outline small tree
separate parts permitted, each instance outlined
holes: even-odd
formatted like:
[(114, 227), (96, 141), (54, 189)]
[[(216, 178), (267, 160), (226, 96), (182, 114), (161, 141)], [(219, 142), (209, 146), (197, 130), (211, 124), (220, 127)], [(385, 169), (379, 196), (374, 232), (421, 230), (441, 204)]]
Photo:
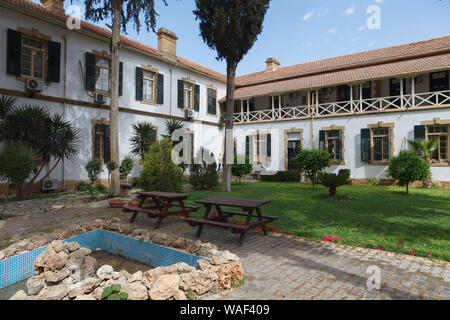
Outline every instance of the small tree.
[(16, 188), (18, 185), (23, 184), (31, 173), (34, 167), (35, 155), (28, 149), (20, 145), (7, 144), (5, 144), (0, 152), (0, 180), (6, 180), (8, 187), (3, 205), (2, 212), (0, 218), (3, 218), (7, 203), (9, 194), (11, 190)]
[(418, 156), (415, 152), (411, 151), (401, 151), (398, 156), (390, 159), (389, 164), (387, 175), (399, 181), (398, 184), (401, 186), (406, 186), (406, 193), (409, 194), (409, 184), (413, 182), (418, 180), (423, 181), (428, 177), (429, 171), (429, 166), (428, 162)]
[(172, 161), (171, 156), (173, 145), (169, 139), (164, 139), (153, 143), (149, 150), (145, 155), (143, 162), (142, 168), (138, 182), (140, 187), (146, 191), (180, 192), (182, 191), (182, 173), (178, 166)]
[(131, 148), (131, 153), (136, 156), (142, 160), (152, 144), (152, 143), (156, 141), (156, 131), (154, 125), (150, 122), (142, 121), (137, 123), (132, 124), (132, 132), (130, 140)]
[(330, 197), (332, 197), (336, 198), (336, 192), (337, 188), (344, 185), (351, 184), (351, 180), (349, 180), (346, 173), (339, 174), (337, 175), (324, 172), (320, 172), (319, 175), (319, 180), (320, 184), (321, 184), (329, 189)]
[(128, 155), (123, 158), (123, 159), (120, 166), (120, 172), (122, 177), (125, 178), (126, 183), (128, 183), (128, 175), (132, 172), (134, 165), (134, 164), (133, 160), (131, 156)]
[[(417, 155), (422, 156), (425, 161), (429, 162), (432, 154), (435, 152), (438, 147), (438, 139), (434, 138), (435, 139), (424, 140), (426, 139), (419, 139), (411, 141), (408, 141), (413, 150)], [(424, 188), (428, 188), (428, 189), (432, 188), (432, 175), (430, 170), (427, 179), (423, 180), (422, 183)]]
[(300, 170), (307, 178), (311, 180), (314, 189), (317, 181), (317, 177), (319, 173), (325, 168), (329, 166), (329, 161), (331, 160), (331, 156), (329, 152), (325, 150), (319, 150), (315, 149), (309, 150), (305, 149), (305, 150), (300, 151), (294, 159), (298, 164)]
[[(245, 163), (241, 164), (238, 164), (238, 157), (236, 154), (234, 158), (234, 163), (232, 166), (232, 175), (239, 178), (239, 183), (241, 183), (241, 181), (242, 177), (251, 173), (253, 169), (253, 165), (251, 164), (248, 156), (245, 156)], [(243, 156), (239, 156), (240, 159)]]
[[(210, 189), (218, 185), (217, 162), (213, 161), (209, 165), (206, 161), (209, 156), (211, 160), (214, 160), (214, 154), (208, 150), (204, 148), (200, 148), (197, 152), (195, 161), (189, 166), (190, 172), (189, 183), (193, 186), (195, 190), (201, 190)], [(200, 163), (201, 164), (195, 164)]]
[(85, 167), (86, 170), (90, 181), (91, 189), (97, 180), (99, 175), (103, 172), (102, 164), (101, 159), (97, 158), (94, 158), (87, 162), (87, 163)]

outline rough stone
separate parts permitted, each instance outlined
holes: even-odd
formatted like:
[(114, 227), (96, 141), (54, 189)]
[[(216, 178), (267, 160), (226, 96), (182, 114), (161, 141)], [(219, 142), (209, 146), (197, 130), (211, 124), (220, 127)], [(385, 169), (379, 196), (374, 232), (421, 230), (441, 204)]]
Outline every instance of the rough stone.
[(57, 283), (62, 281), (68, 277), (70, 276), (68, 269), (69, 268), (65, 268), (63, 269), (55, 272), (53, 271), (48, 271), (44, 272), (45, 281), (48, 283)]
[(40, 299), (47, 300), (61, 300), (68, 294), (69, 290), (69, 288), (65, 285), (57, 285), (53, 286), (48, 286), (43, 288), (40, 293), (36, 296)]
[(112, 274), (112, 279), (115, 280), (119, 279), (119, 278), (123, 275), (119, 272), (114, 271)]
[(27, 291), (29, 295), (37, 295), (43, 288), (45, 284), (45, 280), (44, 276), (40, 275), (36, 276), (34, 276), (28, 279), (27, 282)]
[(152, 242), (155, 244), (164, 245), (168, 244), (168, 242), (167, 235), (163, 233), (155, 233), (152, 238)]
[(131, 233), (132, 229), (132, 228), (129, 224), (125, 223), (120, 223), (118, 226), (118, 230), (120, 233), (127, 234)]
[(83, 280), (73, 285), (68, 295), (69, 298), (74, 298), (78, 296), (91, 293), (94, 289), (100, 285), (100, 279), (94, 277), (90, 277)]
[(25, 291), (21, 290), (17, 291), (9, 300), (27, 300), (28, 297)]
[(65, 243), (64, 245), (67, 250), (68, 248), (69, 253), (73, 252), (80, 249), (80, 247), (78, 243), (76, 242), (71, 242), (69, 243)]
[(218, 277), (218, 281), (219, 287), (226, 290), (230, 290), (232, 287), (232, 285), (237, 283), (244, 278), (244, 272), (242, 262), (238, 261), (236, 261), (226, 264), (222, 264), (217, 272)]
[(218, 277), (216, 273), (211, 270), (206, 270), (204, 271), (198, 270), (194, 272), (182, 274), (181, 277), (180, 288), (186, 291), (189, 289), (191, 289), (199, 295), (201, 295), (211, 290), (217, 289), (218, 285)]
[(162, 268), (164, 272), (164, 273), (168, 274), (173, 273), (186, 273), (191, 272), (195, 270), (196, 269), (183, 262), (179, 262), (181, 263), (177, 263), (170, 266), (164, 267)]
[(151, 300), (166, 300), (171, 298), (178, 292), (180, 283), (180, 276), (177, 274), (166, 274), (158, 277), (154, 283), (152, 287), (148, 292), (148, 294)]
[(173, 242), (171, 244), (174, 248), (185, 249), (186, 249), (187, 245), (186, 246), (186, 242), (184, 238), (179, 238), (177, 239)]
[(187, 298), (184, 292), (185, 291), (180, 290), (173, 296), (174, 300), (178, 300), (182, 301), (187, 300)]
[(231, 253), (228, 251), (222, 251), (217, 255), (212, 257), (211, 260), (211, 264), (215, 265), (219, 265), (239, 260), (239, 259), (236, 255)]
[(3, 251), (0, 251), (0, 261), (4, 259), (5, 257), (5, 255)]
[(98, 229), (99, 229), (103, 228), (104, 224), (103, 220), (99, 219), (95, 219), (93, 222), (93, 226)]
[(90, 256), (85, 256), (84, 261), (80, 268), (80, 278), (83, 279), (90, 277), (95, 275), (95, 270), (97, 263), (96, 259)]
[(64, 246), (61, 240), (54, 240), (51, 245), (56, 253), (60, 252), (64, 250)]
[(148, 290), (146, 286), (139, 282), (135, 282), (133, 283), (126, 283), (122, 284), (121, 292), (122, 291), (128, 293), (128, 300), (148, 300)]
[(98, 269), (96, 273), (100, 280), (108, 280), (112, 278), (112, 274), (114, 271), (113, 267), (109, 265), (104, 265)]
[(55, 272), (60, 270), (64, 268), (65, 267), (68, 260), (68, 256), (62, 251), (60, 251), (59, 254), (55, 254), (51, 255), (44, 265), (44, 272), (50, 271), (54, 271)]
[(81, 296), (77, 296), (74, 300), (98, 300), (92, 295), (79, 295)]
[(143, 277), (143, 275), (142, 271), (138, 271), (135, 273), (130, 277), (128, 281), (131, 283), (138, 281), (141, 281)]

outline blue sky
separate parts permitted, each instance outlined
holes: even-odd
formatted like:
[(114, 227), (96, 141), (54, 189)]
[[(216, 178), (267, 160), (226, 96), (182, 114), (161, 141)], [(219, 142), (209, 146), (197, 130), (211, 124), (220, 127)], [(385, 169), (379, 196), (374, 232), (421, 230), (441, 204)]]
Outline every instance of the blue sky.
[[(264, 70), (266, 57), (276, 57), (284, 66), (378, 48), (433, 38), (450, 34), (450, 0), (289, 0), (272, 0), (264, 22), (264, 28), (253, 48), (244, 58), (238, 66), (237, 75)], [(179, 37), (177, 51), (178, 55), (225, 74), (226, 68), (224, 61), (217, 61), (215, 52), (207, 47), (201, 38), (198, 24), (192, 12), (195, 8), (195, 0), (167, 0), (168, 6), (164, 6), (161, 0), (156, 0), (158, 16), (157, 21), (157, 28), (164, 27), (175, 32)], [(157, 36), (152, 32), (147, 32), (144, 28), (138, 35), (131, 24), (127, 28), (128, 36), (156, 48), (157, 44)], [(367, 12), (367, 8), (376, 5), (380, 10), (380, 28), (367, 22), (375, 11)], [(83, 1), (73, 0), (74, 5), (82, 5)], [(65, 7), (69, 6), (71, 1), (65, 0)]]

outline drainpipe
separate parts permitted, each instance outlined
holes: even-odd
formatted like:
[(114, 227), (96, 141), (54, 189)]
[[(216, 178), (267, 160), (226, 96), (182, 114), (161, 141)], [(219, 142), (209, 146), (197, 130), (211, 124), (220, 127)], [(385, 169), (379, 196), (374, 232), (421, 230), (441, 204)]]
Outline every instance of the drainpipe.
[(170, 96), (169, 94), (170, 98), (170, 116), (172, 116), (172, 101), (173, 85), (173, 73), (174, 69), (172, 66), (170, 69)]
[[(67, 80), (67, 54), (68, 50), (67, 49), (67, 44), (68, 36), (66, 33), (63, 37), (64, 41), (64, 68), (63, 89), (63, 104), (62, 102), (63, 110), (63, 118), (65, 121), (66, 117), (66, 105), (65, 101), (66, 101)], [(62, 177), (62, 189), (64, 192), (66, 188), (65, 183), (65, 160), (63, 157), (62, 162), (62, 173), (61, 171)]]
[[(315, 105), (316, 97), (314, 91), (312, 94), (312, 102), (311, 109), (312, 107), (311, 114), (311, 148), (314, 149), (315, 149), (314, 140), (314, 123)], [(317, 94), (317, 89), (316, 92)]]

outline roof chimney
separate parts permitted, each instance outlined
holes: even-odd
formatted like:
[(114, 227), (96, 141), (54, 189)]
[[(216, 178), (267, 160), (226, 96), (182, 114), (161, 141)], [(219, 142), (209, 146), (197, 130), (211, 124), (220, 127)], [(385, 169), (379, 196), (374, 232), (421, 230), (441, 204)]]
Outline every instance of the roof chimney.
[(41, 4), (45, 7), (49, 8), (60, 13), (65, 14), (64, 4), (64, 0), (40, 0)]
[(176, 43), (178, 38), (175, 33), (167, 29), (163, 28), (159, 28), (158, 33), (157, 31), (158, 39), (158, 52), (170, 58), (176, 58), (177, 54), (176, 53)]
[(268, 58), (266, 61), (266, 71), (273, 71), (277, 70), (280, 66), (280, 62), (277, 59), (273, 58)]

